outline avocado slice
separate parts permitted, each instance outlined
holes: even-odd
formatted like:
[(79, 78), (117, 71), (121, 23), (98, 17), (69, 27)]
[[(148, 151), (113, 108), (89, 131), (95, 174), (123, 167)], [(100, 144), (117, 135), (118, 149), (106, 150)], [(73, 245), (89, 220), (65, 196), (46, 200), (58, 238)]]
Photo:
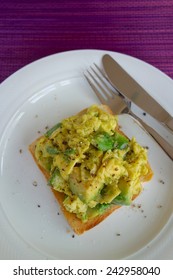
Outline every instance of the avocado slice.
[(92, 176), (88, 177), (87, 180), (81, 180), (81, 171), (79, 167), (74, 167), (72, 172), (69, 176), (69, 186), (72, 192), (78, 196), (83, 202), (88, 203), (96, 197), (103, 187), (104, 185), (102, 181), (102, 178), (97, 177), (97, 176), (93, 178)]
[(114, 141), (113, 137), (106, 132), (101, 132), (103, 133), (97, 133), (94, 137), (91, 142), (95, 147), (102, 151), (112, 150), (114, 146)]
[(126, 149), (128, 145), (129, 141), (129, 139), (123, 135), (119, 133), (115, 133), (114, 143), (114, 147), (121, 150)]
[(119, 188), (121, 192), (118, 196), (113, 199), (111, 203), (113, 204), (122, 205), (130, 205), (132, 201), (132, 189), (128, 181), (127, 183), (126, 181), (122, 179), (119, 181), (118, 188)]
[(121, 192), (117, 185), (115, 183), (111, 183), (113, 184), (105, 185), (104, 187), (101, 191), (97, 199), (96, 199), (98, 202), (103, 204), (104, 203), (111, 203), (114, 198), (118, 196)]
[(64, 180), (60, 174), (59, 170), (57, 169), (59, 168), (56, 168), (53, 173), (48, 182), (48, 184), (52, 186), (53, 189), (60, 192), (64, 192), (66, 194), (70, 196), (72, 196), (71, 190), (70, 190), (68, 185), (66, 181)]
[(116, 149), (114, 148), (122, 150), (127, 148), (129, 141), (129, 139), (123, 135), (117, 132), (114, 133), (116, 134), (110, 135), (109, 133), (105, 132), (99, 132), (101, 133), (96, 133), (93, 138), (91, 142), (93, 146), (94, 146), (98, 149), (102, 151), (106, 151)]
[(58, 123), (55, 125), (46, 132), (45, 135), (46, 137), (50, 137), (54, 131), (58, 128), (62, 126), (62, 124), (60, 123)]
[(85, 217), (82, 218), (85, 218), (87, 220), (91, 218), (93, 218), (97, 216), (102, 215), (107, 209), (111, 207), (111, 204), (104, 203), (102, 204), (98, 204), (93, 208), (88, 207)]
[(132, 200), (130, 195), (127, 191), (127, 193), (122, 193), (117, 196), (111, 203), (113, 204), (120, 205), (124, 205), (129, 206), (131, 204)]
[(118, 187), (121, 191), (121, 193), (111, 202), (112, 204), (125, 205), (130, 205), (132, 203), (134, 196), (139, 194), (141, 192), (142, 188), (141, 182), (140, 181), (138, 177), (136, 180), (125, 181), (125, 180), (123, 177), (119, 182)]

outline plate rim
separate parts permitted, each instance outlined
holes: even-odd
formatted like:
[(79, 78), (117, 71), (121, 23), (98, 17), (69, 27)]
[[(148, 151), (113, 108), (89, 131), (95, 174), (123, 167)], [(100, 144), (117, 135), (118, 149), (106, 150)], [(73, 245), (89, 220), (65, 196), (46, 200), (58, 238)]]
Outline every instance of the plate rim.
[[(44, 63), (45, 60), (48, 60), (48, 62), (50, 58), (53, 59), (56, 55), (56, 57), (61, 55), (62, 57), (68, 53), (69, 55), (73, 53), (83, 53), (87, 51), (88, 52), (99, 52), (100, 54), (104, 52), (106, 52), (111, 53), (115, 55), (116, 54), (125, 57), (129, 57), (130, 59), (134, 59), (138, 61), (143, 63), (152, 68), (166, 77), (166, 79), (171, 80), (171, 82), (173, 82), (172, 79), (160, 70), (157, 68), (151, 65), (146, 62), (132, 56), (116, 52), (110, 51), (101, 50), (91, 49), (87, 50), (83, 49), (84, 50), (77, 50), (67, 51), (59, 53), (52, 54), (48, 56), (44, 57), (32, 62), (21, 68), (11, 75), (1, 83), (0, 87), (0, 91), (2, 87), (7, 84), (8, 87), (8, 83), (12, 81), (10, 80), (16, 79), (16, 74), (17, 76), (19, 75), (29, 67), (31, 67), (31, 68), (36, 64), (42, 62)], [(1, 100), (1, 95), (0, 98)], [(138, 254), (139, 250), (137, 253)]]

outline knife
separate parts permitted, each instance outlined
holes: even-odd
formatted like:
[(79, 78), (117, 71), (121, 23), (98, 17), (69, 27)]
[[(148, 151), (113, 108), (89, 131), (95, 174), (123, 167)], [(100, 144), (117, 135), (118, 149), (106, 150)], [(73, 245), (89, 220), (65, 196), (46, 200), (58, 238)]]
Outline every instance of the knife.
[(113, 59), (110, 55), (107, 54), (103, 56), (102, 61), (105, 72), (109, 80), (117, 91), (126, 98), (133, 102), (134, 103), (139, 107), (149, 114), (172, 131), (173, 133), (173, 118), (155, 99), (143, 88)]

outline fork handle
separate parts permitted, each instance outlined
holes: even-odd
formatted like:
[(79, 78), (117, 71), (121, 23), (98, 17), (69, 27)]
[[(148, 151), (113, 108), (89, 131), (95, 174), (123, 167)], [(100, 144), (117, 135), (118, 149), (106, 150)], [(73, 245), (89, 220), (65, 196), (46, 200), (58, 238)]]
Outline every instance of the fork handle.
[(136, 119), (146, 130), (155, 140), (165, 152), (171, 159), (172, 161), (173, 159), (173, 146), (170, 144), (169, 144), (167, 140), (166, 140), (160, 135), (151, 127), (145, 123), (138, 117), (131, 112), (130, 111), (130, 115)]

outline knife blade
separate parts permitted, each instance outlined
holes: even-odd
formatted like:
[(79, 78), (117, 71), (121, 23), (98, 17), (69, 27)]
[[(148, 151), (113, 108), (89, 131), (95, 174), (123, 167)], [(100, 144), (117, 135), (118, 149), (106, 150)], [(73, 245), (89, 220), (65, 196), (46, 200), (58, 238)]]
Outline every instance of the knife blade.
[(143, 110), (149, 114), (153, 117), (158, 121), (167, 127), (172, 131), (173, 131), (173, 118), (155, 99), (136, 81), (109, 55), (105, 54), (102, 58), (103, 67), (106, 74), (109, 80), (119, 93), (134, 103)]

